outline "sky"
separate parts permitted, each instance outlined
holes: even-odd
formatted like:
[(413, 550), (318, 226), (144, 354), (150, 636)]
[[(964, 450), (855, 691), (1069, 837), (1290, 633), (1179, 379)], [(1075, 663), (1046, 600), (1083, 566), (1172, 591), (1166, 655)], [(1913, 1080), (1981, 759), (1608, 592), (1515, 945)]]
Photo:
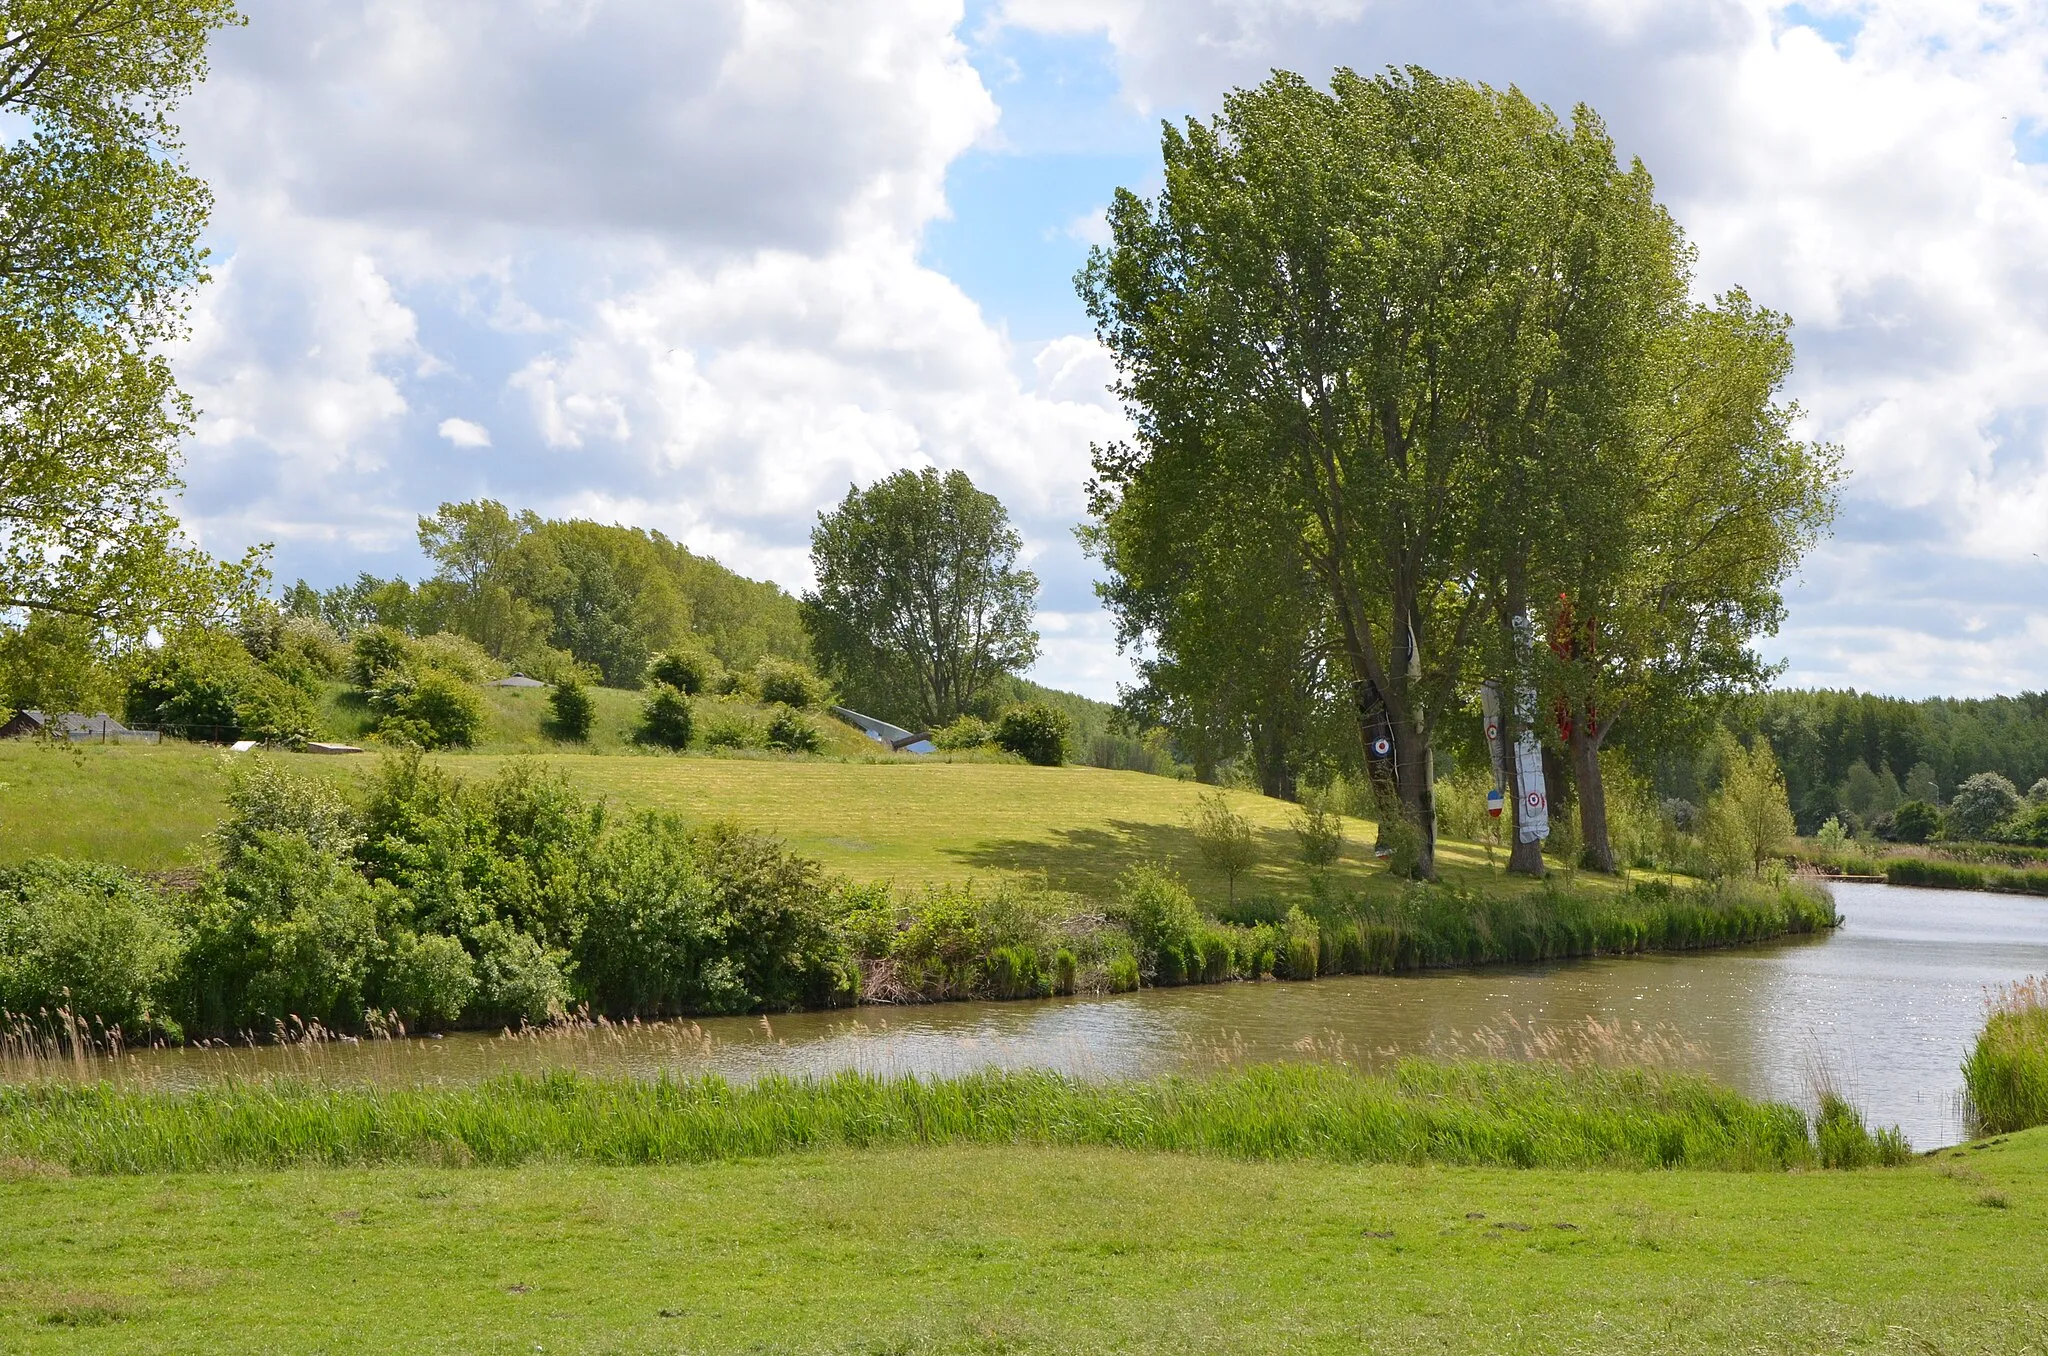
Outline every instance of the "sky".
[(248, 24), (217, 39), (211, 76), (181, 112), (190, 162), (214, 187), (213, 270), (175, 364), (204, 414), (187, 449), (183, 516), (203, 545), (224, 554), (269, 541), (280, 580), (425, 573), (414, 524), (440, 502), (489, 496), (517, 507), (654, 528), (749, 575), (806, 588), (810, 525), (849, 489), (906, 466), (958, 467), (1008, 504), (1042, 584), (1040, 681), (1110, 700), (1130, 673), (1072, 530), (1083, 518), (1090, 449), (1127, 427), (1073, 284), (1116, 187), (1156, 190), (1160, 120), (1213, 115), (1226, 93), (1284, 67), (1310, 77), (1410, 63), (1600, 112), (1625, 155), (1640, 156), (1696, 247), (1699, 298), (1736, 286), (1794, 318), (1801, 435), (1839, 445), (1849, 472), (1836, 529), (1789, 588), (1787, 624), (1760, 648), (1786, 665), (1781, 681), (1924, 697), (2048, 687), (2048, 3), (1727, 0), (906, 0), (242, 0)]

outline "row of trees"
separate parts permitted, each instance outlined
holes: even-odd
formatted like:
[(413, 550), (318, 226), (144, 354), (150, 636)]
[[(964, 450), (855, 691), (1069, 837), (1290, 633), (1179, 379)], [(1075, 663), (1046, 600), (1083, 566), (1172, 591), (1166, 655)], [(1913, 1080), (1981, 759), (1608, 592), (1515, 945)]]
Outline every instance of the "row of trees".
[[(1504, 702), (1505, 745), (1531, 720), (1572, 771), (1588, 864), (1612, 870), (1598, 753), (1619, 732), (1640, 748), (1698, 741), (1721, 696), (1757, 686), (1770, 672), (1749, 645), (1782, 617), (1781, 583), (1832, 516), (1837, 454), (1791, 435), (1798, 411), (1778, 396), (1793, 359), (1787, 321), (1735, 291), (1705, 306), (1691, 300), (1691, 251), (1640, 162), (1623, 168), (1597, 115), (1581, 106), (1568, 124), (1523, 96), (1407, 70), (1369, 79), (1339, 70), (1326, 93), (1287, 73), (1232, 96), (1216, 119), (1164, 131), (1164, 189), (1151, 200), (1120, 191), (1108, 214), (1113, 243), (1094, 252), (1079, 282), (1138, 428), (1131, 442), (1097, 449), (1088, 542), (1111, 572), (1103, 597), (1142, 659), (1137, 705), (1173, 725), (1200, 758), (1247, 751), (1268, 791), (1285, 795), (1318, 758), (1363, 765), (1421, 840), (1414, 871), (1433, 875), (1437, 746), (1462, 736), (1481, 679), (1538, 693), (1536, 703)], [(1515, 837), (1514, 870), (1541, 871), (1540, 845)]]

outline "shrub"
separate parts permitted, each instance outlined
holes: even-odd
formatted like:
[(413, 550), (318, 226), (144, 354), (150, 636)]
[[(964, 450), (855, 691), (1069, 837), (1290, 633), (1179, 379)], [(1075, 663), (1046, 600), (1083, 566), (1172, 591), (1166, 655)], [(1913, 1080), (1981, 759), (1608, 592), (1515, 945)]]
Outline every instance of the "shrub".
[(312, 697), (303, 689), (257, 664), (235, 636), (215, 630), (182, 633), (141, 659), (129, 685), (123, 709), (129, 724), (165, 727), (193, 739), (227, 741), (249, 738), (288, 744), (309, 737), (317, 724)]
[(374, 888), (342, 857), (314, 846), (303, 834), (288, 831), (255, 833), (218, 881), (190, 903), (191, 942), (179, 988), (187, 1027), (208, 1033), (263, 1032), (296, 1019), (345, 1030), (360, 1026), (376, 943), (378, 915), (389, 906), (388, 891)]
[(1702, 833), (1709, 854), (1721, 874), (1762, 876), (1766, 863), (1787, 853), (1797, 832), (1782, 777), (1768, 741), (1759, 736), (1748, 751), (1724, 732), (1721, 747), (1724, 768), (1721, 785), (1706, 808)]
[(406, 671), (410, 666), (412, 642), (402, 633), (388, 626), (375, 625), (358, 632), (351, 643), (347, 667), (347, 677), (351, 685), (366, 693), (373, 691), (391, 676)]
[(301, 775), (262, 755), (230, 763), (226, 797), (227, 813), (213, 836), (225, 863), (232, 866), (266, 834), (295, 833), (305, 838), (316, 850), (338, 857), (350, 857), (363, 839), (361, 816), (339, 786), (324, 778)]
[(1932, 804), (1923, 800), (1910, 800), (1903, 803), (1893, 812), (1890, 833), (1896, 841), (1911, 843), (1924, 843), (1932, 837), (1940, 826), (1940, 813)]
[(1233, 811), (1225, 795), (1219, 791), (1199, 796), (1190, 824), (1200, 858), (1207, 867), (1226, 875), (1229, 901), (1234, 906), (1236, 879), (1254, 863), (1256, 854), (1254, 830), (1249, 820)]
[(692, 740), (694, 719), (690, 700), (681, 690), (671, 685), (657, 682), (643, 705), (637, 737), (642, 743), (675, 750), (685, 749)]
[(719, 673), (717, 662), (709, 655), (695, 648), (677, 648), (657, 654), (649, 663), (646, 676), (650, 682), (670, 686), (687, 695), (695, 695), (706, 691)]
[(935, 747), (945, 751), (963, 751), (986, 746), (995, 740), (995, 727), (988, 722), (970, 714), (965, 714), (932, 734)]
[(706, 747), (738, 749), (763, 747), (766, 742), (766, 733), (758, 722), (742, 713), (734, 712), (715, 712), (706, 722), (703, 739)]
[(2030, 803), (2036, 805), (2048, 805), (2048, 777), (2042, 777), (2032, 784), (2027, 793), (2027, 798)]
[(561, 1018), (567, 1010), (569, 988), (564, 975), (565, 952), (544, 946), (539, 940), (502, 919), (493, 919), (472, 931), (477, 987), (474, 1003), (477, 1014), (499, 1023), (541, 1025)]
[(446, 1027), (459, 1021), (479, 989), (475, 963), (457, 938), (436, 934), (422, 936), (409, 932), (400, 932), (390, 947), (375, 986), (378, 1006), (397, 1015), (401, 1021), (414, 1028)]
[(830, 895), (819, 863), (788, 851), (774, 840), (718, 824), (696, 835), (696, 857), (710, 886), (711, 908), (726, 921), (725, 951), (756, 1007), (772, 1010), (830, 1006), (849, 1001), (857, 991), (857, 978), (843, 956), (832, 924)]
[(450, 675), (465, 683), (477, 684), (504, 672), (504, 667), (480, 645), (466, 637), (446, 632), (437, 632), (411, 641), (409, 645), (409, 667), (416, 669), (433, 669)]
[(160, 894), (143, 878), (115, 867), (45, 858), (0, 871), (0, 1010), (31, 1018), (63, 1009), (133, 1035), (167, 1024), (158, 997), (176, 962), (179, 943)]
[(822, 748), (823, 736), (815, 724), (800, 712), (788, 706), (778, 706), (771, 715), (766, 730), (766, 742), (769, 747), (791, 752), (816, 753)]
[(2029, 801), (2019, 812), (1999, 827), (1998, 834), (2000, 841), (2025, 846), (2048, 847), (2048, 801), (2038, 802)]
[(715, 912), (712, 883), (700, 864), (696, 840), (677, 818), (648, 813), (604, 837), (591, 852), (585, 880), (588, 908), (574, 954), (574, 976), (578, 992), (599, 1011), (615, 1017), (670, 1015), (687, 1012), (739, 1012), (756, 1005), (743, 976), (727, 955), (725, 931), (729, 921)]
[(1823, 851), (1832, 853), (1841, 851), (1848, 841), (1848, 834), (1839, 817), (1831, 817), (1820, 827), (1815, 836), (1815, 844)]
[(1066, 713), (1045, 703), (1028, 703), (1012, 707), (1003, 712), (996, 726), (993, 742), (1005, 750), (1039, 766), (1060, 766), (1066, 761), (1070, 727)]
[(371, 706), (380, 713), (379, 732), (394, 742), (409, 742), (426, 749), (473, 746), (484, 729), (485, 717), (483, 701), (477, 689), (454, 673), (434, 668), (423, 668), (415, 673), (403, 671), (389, 677), (371, 693)]
[(559, 740), (578, 742), (588, 740), (596, 706), (589, 691), (580, 680), (570, 677), (556, 684), (549, 695), (550, 715), (550, 733)]
[(1204, 922), (1198, 908), (1182, 881), (1163, 868), (1150, 864), (1142, 864), (1126, 870), (1117, 880), (1109, 916), (1129, 929), (1136, 949), (1141, 973), (1163, 984), (1183, 983)]
[(771, 705), (780, 703), (800, 710), (823, 704), (827, 690), (826, 685), (803, 666), (783, 660), (767, 659), (756, 666), (755, 680), (762, 702)]
[(1311, 868), (1332, 865), (1340, 857), (1344, 841), (1342, 817), (1327, 809), (1317, 800), (1305, 801), (1293, 822), (1302, 861)]
[(1316, 922), (1297, 906), (1289, 910), (1279, 937), (1274, 956), (1274, 972), (1276, 977), (1295, 980), (1312, 980), (1320, 973), (1321, 947), (1321, 932)]
[(1979, 772), (1965, 780), (1957, 790), (1948, 808), (1946, 825), (1949, 837), (1957, 839), (1980, 839), (1985, 837), (2001, 822), (2013, 816), (2020, 808), (2021, 798), (2013, 783), (1998, 772)]

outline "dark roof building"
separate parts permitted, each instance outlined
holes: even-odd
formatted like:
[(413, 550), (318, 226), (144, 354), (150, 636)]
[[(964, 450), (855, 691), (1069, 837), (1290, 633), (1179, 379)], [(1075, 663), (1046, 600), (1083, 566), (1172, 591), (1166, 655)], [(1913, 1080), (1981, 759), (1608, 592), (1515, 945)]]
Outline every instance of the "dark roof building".
[(46, 737), (67, 739), (76, 742), (122, 742), (157, 743), (161, 737), (156, 731), (133, 731), (105, 712), (89, 715), (74, 712), (51, 715), (35, 710), (17, 711), (5, 724), (0, 724), (0, 738)]

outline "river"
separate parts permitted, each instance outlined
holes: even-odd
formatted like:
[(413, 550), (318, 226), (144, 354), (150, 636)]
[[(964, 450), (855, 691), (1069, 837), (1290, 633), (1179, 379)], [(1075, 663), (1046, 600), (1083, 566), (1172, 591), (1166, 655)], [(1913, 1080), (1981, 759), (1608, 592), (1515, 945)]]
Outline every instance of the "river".
[(1148, 990), (1136, 994), (1006, 1003), (969, 1003), (581, 1029), (515, 1037), (454, 1034), (443, 1039), (322, 1043), (318, 1046), (135, 1052), (88, 1072), (166, 1087), (285, 1072), (403, 1084), (472, 1079), (507, 1069), (571, 1068), (613, 1073), (718, 1071), (732, 1077), (856, 1069), (881, 1073), (957, 1073), (990, 1066), (1051, 1068), (1092, 1077), (1209, 1070), (1224, 1062), (1334, 1056), (1370, 1063), (1409, 1053), (1521, 1053), (1547, 1040), (1617, 1059), (1644, 1057), (1707, 1072), (1753, 1095), (1811, 1105), (1817, 1078), (1828, 1078), (1877, 1125), (1898, 1124), (1917, 1148), (1961, 1139), (1959, 1064), (1980, 1027), (1988, 988), (2048, 970), (2048, 899), (1845, 883), (1835, 888), (1846, 925), (1826, 936), (1755, 948), (1526, 967)]

